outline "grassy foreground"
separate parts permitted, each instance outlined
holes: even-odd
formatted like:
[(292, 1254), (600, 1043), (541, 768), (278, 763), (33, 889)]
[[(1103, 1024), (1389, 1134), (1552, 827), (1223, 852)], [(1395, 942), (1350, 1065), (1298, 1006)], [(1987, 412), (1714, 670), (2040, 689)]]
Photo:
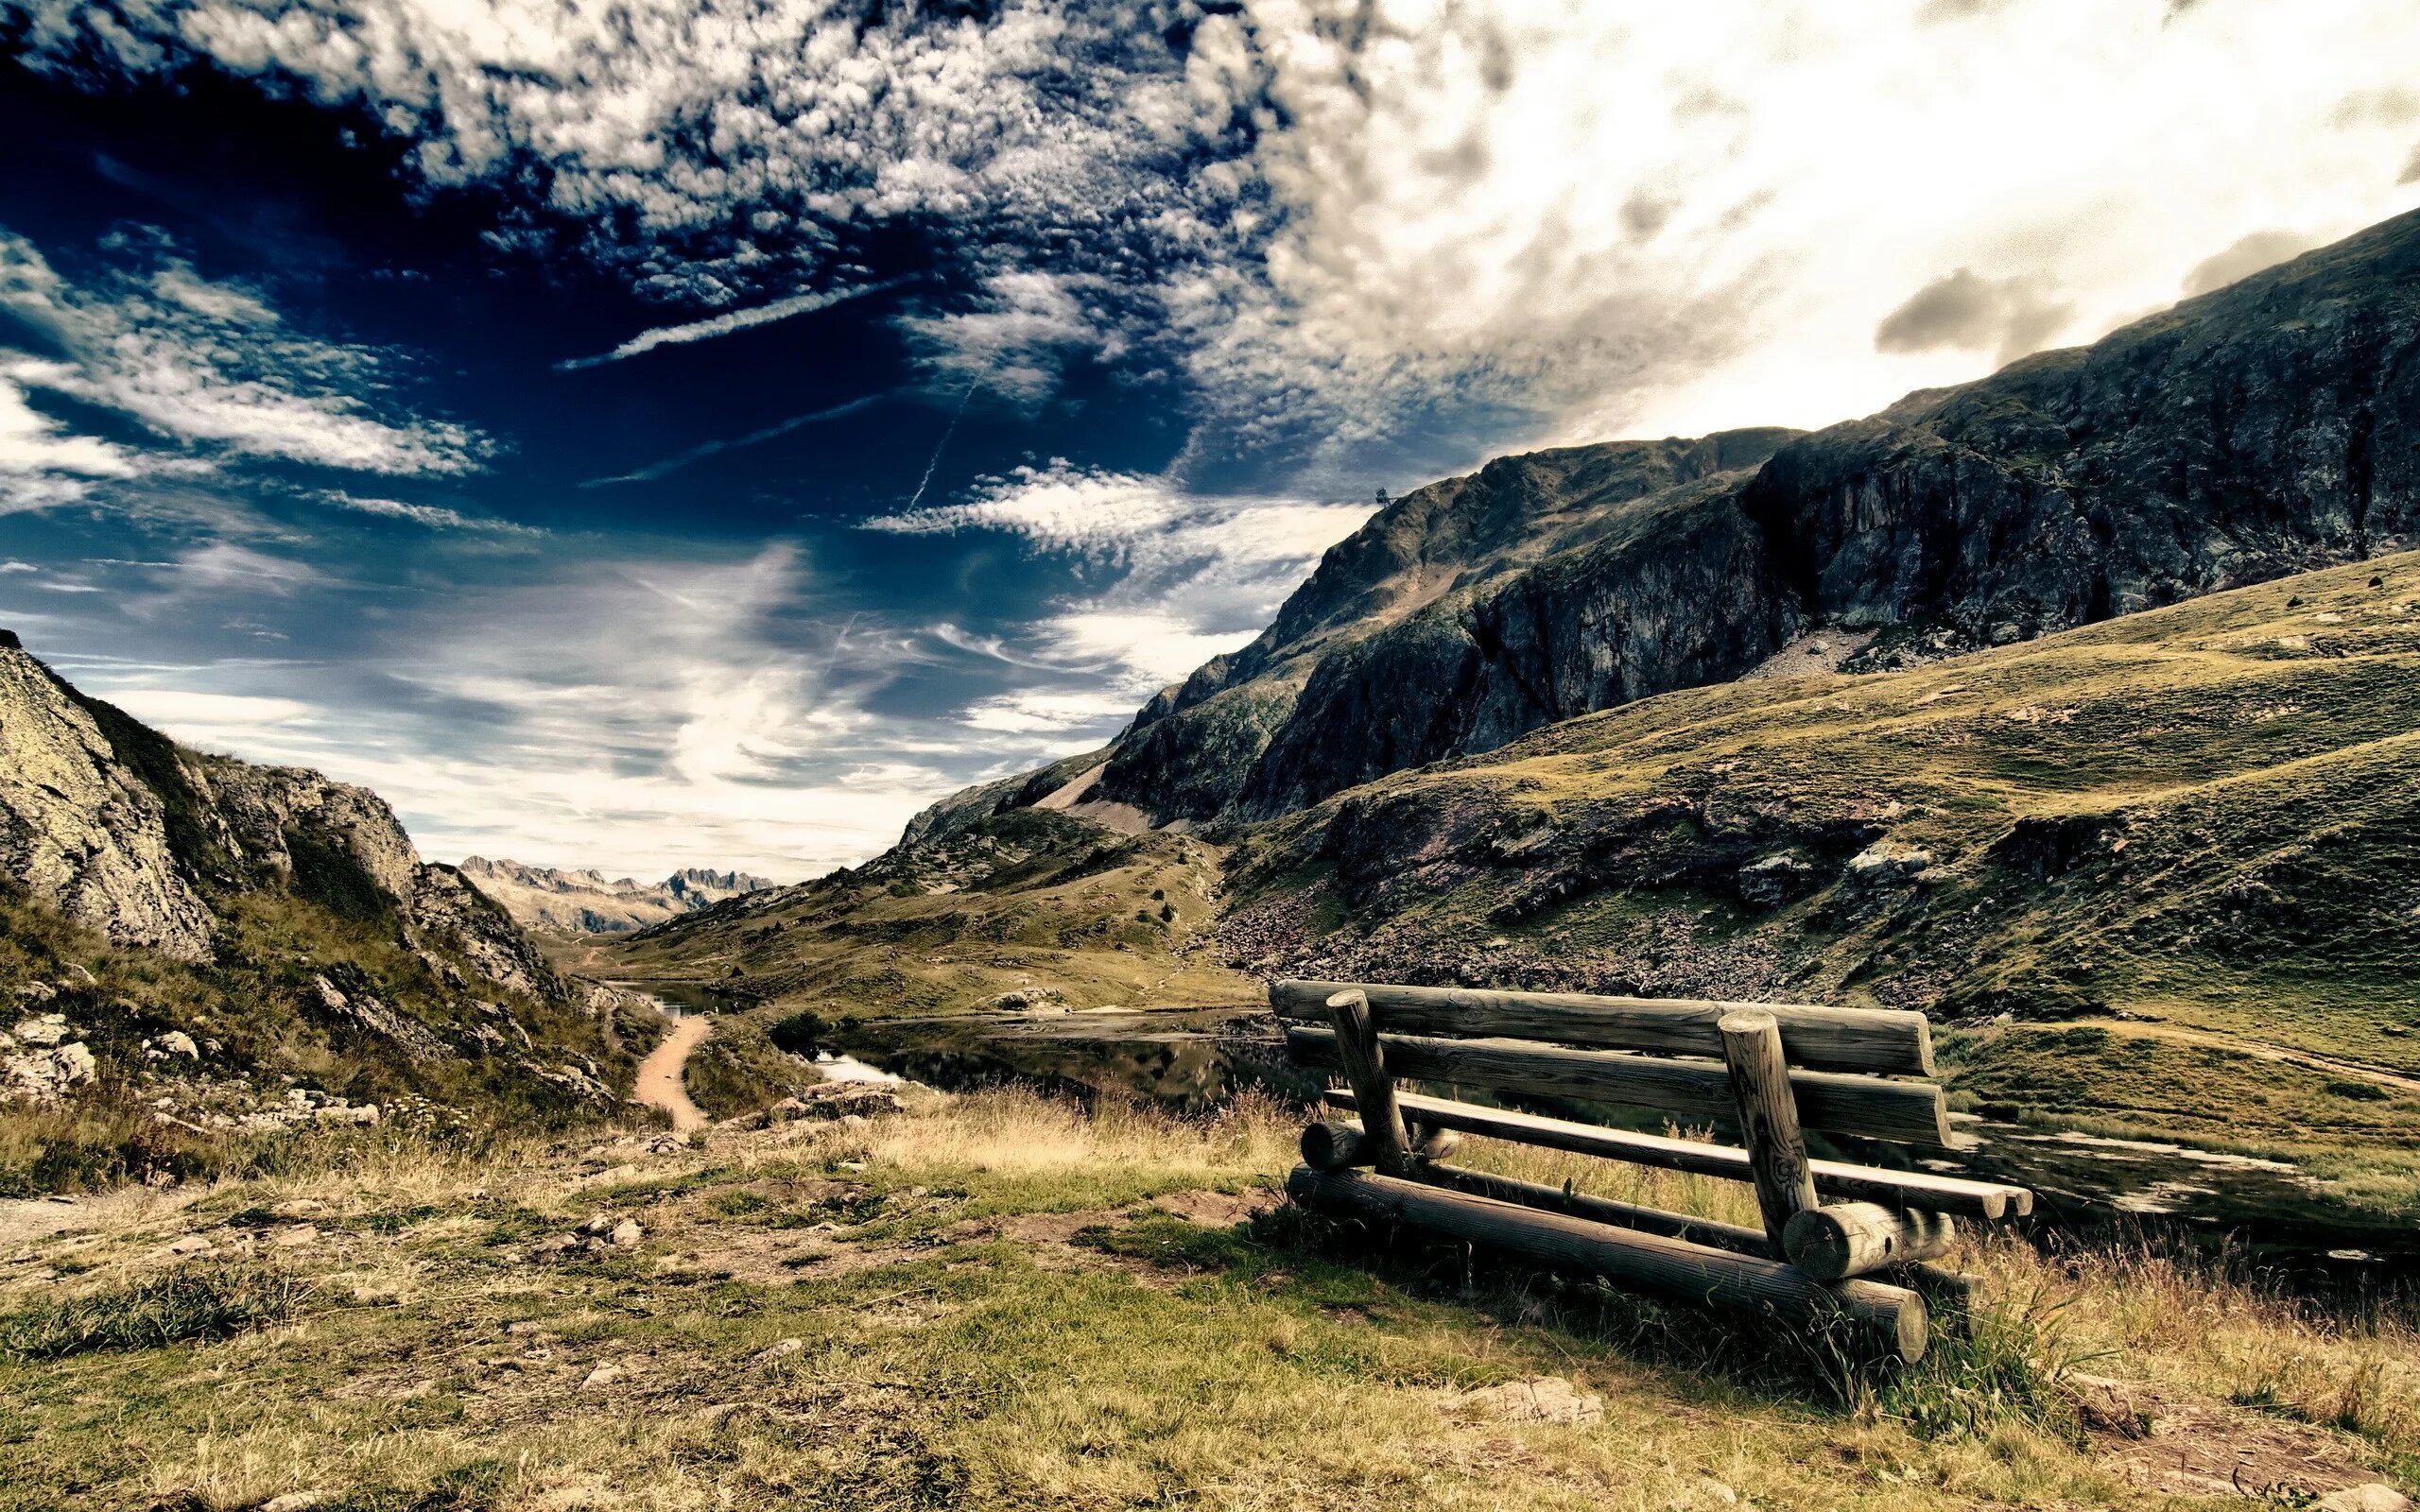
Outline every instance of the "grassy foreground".
[[(1840, 1508), (2192, 1506), (2225, 1481), (2177, 1477), (2206, 1464), (2276, 1505), (2306, 1505), (2329, 1488), (2420, 1473), (2420, 1350), (2409, 1312), (2376, 1306), (2328, 1316), (2238, 1283), (2137, 1255), (2054, 1258), (2002, 1241), (1966, 1258), (1990, 1280), (1975, 1338), (1895, 1373), (1836, 1360), (1819, 1347), (1309, 1220), (1276, 1199), (1297, 1121), (1265, 1104), (1194, 1122), (1005, 1091), (952, 1099), (916, 1091), (894, 1117), (463, 1153), (371, 1134), (310, 1169), (184, 1194), (127, 1192), (75, 1210), (69, 1233), (40, 1233), (41, 1206), (0, 1209), (0, 1507), (659, 1508), (1006, 1506)], [(1703, 1211), (1737, 1211), (1738, 1189), (1474, 1142), (1470, 1161)]]

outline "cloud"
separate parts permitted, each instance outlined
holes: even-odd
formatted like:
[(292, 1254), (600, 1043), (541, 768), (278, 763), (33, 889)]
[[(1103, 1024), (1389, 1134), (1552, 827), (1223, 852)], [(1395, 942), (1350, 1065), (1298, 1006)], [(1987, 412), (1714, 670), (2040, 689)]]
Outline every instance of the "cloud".
[(527, 537), (542, 537), (547, 533), (540, 529), (493, 517), (469, 516), (452, 508), (378, 497), (362, 497), (337, 490), (319, 495), (321, 501), (337, 507), (357, 512), (403, 520), (433, 529)]
[[(278, 460), (394, 476), (456, 475), (479, 470), (495, 445), (469, 426), (401, 412), (384, 396), (408, 363), (395, 351), (316, 337), (289, 328), (254, 287), (205, 280), (156, 232), (116, 232), (102, 245), (112, 260), (85, 283), (70, 282), (26, 239), (0, 229), (0, 307), (39, 335), (56, 355), (43, 358), (0, 349), (0, 467), (20, 505), (71, 503), (92, 492), (88, 479), (204, 473), (232, 459)], [(114, 412), (158, 438), (151, 448), (61, 433), (60, 422), (33, 413), (26, 397), (46, 392)]]
[(2074, 304), (2054, 300), (2027, 278), (1987, 279), (1963, 266), (1927, 284), (1881, 321), (1873, 339), (1878, 352), (1903, 353), (1946, 349), (1991, 350), (2002, 363), (2039, 349), (2074, 318)]
[[(695, 6), (666, 0), (591, 8), (516, 0), (467, 8), (365, 0), (210, 0), (107, 9), (38, 0), (23, 49), (33, 65), (86, 75), (168, 72), (199, 60), (276, 90), (368, 109), (408, 144), (426, 184), (494, 183), (520, 206), (503, 239), (544, 246), (543, 225), (577, 225), (585, 252), (647, 294), (706, 315), (666, 331), (713, 332), (864, 282), (867, 249), (902, 229), (935, 246), (936, 294), (901, 324), (940, 387), (976, 383), (1008, 403), (1039, 404), (1081, 356), (1180, 386), (1198, 425), (1184, 466), (1203, 475), (1238, 466), (1340, 482), (1379, 465), (1454, 466), (1512, 442), (1841, 419), (2038, 341), (2056, 306), (2099, 330), (2171, 294), (2177, 270), (2268, 224), (2338, 234), (2408, 206), (2378, 166), (2411, 150), (2400, 111), (2416, 23), (2405, 0), (2355, 0), (2319, 11), (2246, 0), (2080, 7), (2054, 0), (1909, 0), (1885, 13), (1805, 1), (1732, 9), (1268, 0), (1232, 9), (1107, 0), (975, 7)], [(1876, 348), (1876, 325), (1945, 267), (2033, 295), (1975, 326)]]
[(95, 479), (133, 477), (138, 468), (128, 450), (98, 438), (69, 434), (62, 423), (31, 408), (24, 378), (43, 376), (42, 364), (0, 361), (0, 512), (73, 503), (86, 497)]
[(1192, 494), (1164, 477), (1084, 468), (1057, 458), (979, 482), (969, 500), (868, 519), (863, 528), (911, 536), (991, 530), (1017, 538), (1035, 553), (1069, 556), (1112, 578), (1098, 592), (1067, 596), (1011, 637), (974, 637), (953, 625), (938, 625), (929, 632), (944, 644), (1020, 669), (1024, 685), (971, 703), (959, 718), (972, 728), (1007, 732), (1085, 731), (1101, 736), (1127, 720), (1145, 696), (1252, 638), (1322, 552), (1366, 521), (1374, 507), (1291, 499)]
[(858, 298), (902, 286), (908, 279), (890, 280), (823, 292), (796, 295), (753, 308), (727, 313), (688, 323), (648, 330), (599, 355), (558, 361), (557, 370), (579, 370), (623, 360), (667, 345), (700, 341), (822, 310)]
[(2290, 231), (2262, 231), (2246, 235), (2220, 252), (2197, 264), (2183, 281), (2182, 291), (2188, 298), (2210, 292), (2277, 265), (2325, 243), (2328, 239)]

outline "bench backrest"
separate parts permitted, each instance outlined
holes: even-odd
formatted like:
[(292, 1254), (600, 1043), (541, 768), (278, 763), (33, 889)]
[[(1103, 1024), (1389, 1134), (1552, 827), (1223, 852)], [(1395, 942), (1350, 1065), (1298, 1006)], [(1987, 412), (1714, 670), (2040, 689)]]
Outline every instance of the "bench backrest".
[(1532, 1097), (1552, 1097), (1651, 1108), (1685, 1121), (1731, 1123), (1737, 1107), (1718, 1024), (1726, 1015), (1747, 1007), (1772, 1016), (1778, 1026), (1800, 1125), (1806, 1128), (1943, 1149), (1952, 1144), (1944, 1093), (1937, 1084), (1928, 1024), (1923, 1014), (1906, 1011), (1308, 981), (1279, 981), (1269, 989), (1272, 1010), (1288, 1022), (1288, 1056), (1306, 1066), (1344, 1070), (1326, 1004), (1335, 992), (1357, 989), (1365, 995), (1390, 1076)]

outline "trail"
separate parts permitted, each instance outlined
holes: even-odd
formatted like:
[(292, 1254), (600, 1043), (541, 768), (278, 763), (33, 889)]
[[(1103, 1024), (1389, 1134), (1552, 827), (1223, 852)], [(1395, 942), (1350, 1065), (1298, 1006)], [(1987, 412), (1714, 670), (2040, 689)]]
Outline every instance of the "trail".
[(636, 1074), (635, 1097), (643, 1104), (667, 1112), (677, 1132), (704, 1127), (709, 1119), (687, 1095), (683, 1076), (689, 1055), (711, 1034), (711, 1021), (701, 1015), (689, 1015), (675, 1021), (664, 1040), (643, 1059)]

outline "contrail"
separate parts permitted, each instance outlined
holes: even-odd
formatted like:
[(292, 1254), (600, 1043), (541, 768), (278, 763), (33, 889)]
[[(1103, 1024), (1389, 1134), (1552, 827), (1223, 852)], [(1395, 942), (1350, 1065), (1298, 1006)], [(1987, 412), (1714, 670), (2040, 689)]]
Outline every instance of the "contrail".
[(589, 369), (643, 353), (664, 345), (694, 342), (813, 312), (912, 282), (912, 278), (898, 278), (839, 290), (795, 296), (754, 308), (728, 313), (690, 323), (647, 330), (603, 354), (561, 360), (554, 365), (559, 372)]
[(681, 468), (722, 451), (756, 444), (784, 436), (804, 425), (844, 417), (882, 401), (887, 395), (874, 393), (837, 406), (791, 418), (730, 440), (709, 440), (670, 457), (623, 474), (589, 479), (578, 485), (584, 490), (620, 483), (652, 481)]
[(912, 510), (918, 506), (934, 474), (940, 458), (964, 412), (976, 384), (971, 382), (961, 398), (930, 460), (918, 487), (908, 505), (908, 508)]

